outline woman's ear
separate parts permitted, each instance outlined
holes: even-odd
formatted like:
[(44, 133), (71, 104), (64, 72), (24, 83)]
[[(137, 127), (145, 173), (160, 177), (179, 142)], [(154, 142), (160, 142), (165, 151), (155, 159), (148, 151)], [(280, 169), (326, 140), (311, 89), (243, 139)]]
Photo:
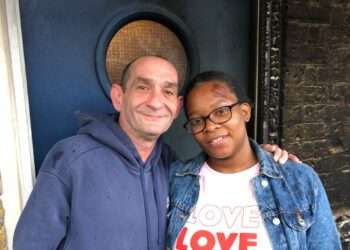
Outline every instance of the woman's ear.
[(122, 109), (122, 105), (123, 99), (122, 101), (123, 94), (123, 90), (121, 85), (117, 83), (114, 83), (111, 85), (110, 96), (114, 109), (120, 112), (120, 110)]
[(246, 102), (240, 104), (240, 107), (242, 118), (245, 122), (249, 122), (251, 118), (251, 114), (252, 108), (251, 104), (250, 104)]

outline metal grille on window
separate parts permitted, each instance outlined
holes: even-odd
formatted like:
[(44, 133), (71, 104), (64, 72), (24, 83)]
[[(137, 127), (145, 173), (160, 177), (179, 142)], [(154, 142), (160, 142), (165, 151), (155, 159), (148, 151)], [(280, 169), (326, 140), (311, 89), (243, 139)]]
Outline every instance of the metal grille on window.
[(134, 59), (140, 56), (147, 55), (159, 55), (166, 58), (175, 65), (179, 73), (179, 78), (180, 82), (184, 81), (185, 79), (187, 64), (187, 60), (185, 50), (181, 42), (178, 38), (175, 33), (171, 31), (168, 27), (154, 21), (146, 20), (138, 20), (129, 23), (121, 28), (113, 37), (107, 49), (106, 64), (108, 76), (111, 83), (120, 82), (121, 74), (124, 66)]

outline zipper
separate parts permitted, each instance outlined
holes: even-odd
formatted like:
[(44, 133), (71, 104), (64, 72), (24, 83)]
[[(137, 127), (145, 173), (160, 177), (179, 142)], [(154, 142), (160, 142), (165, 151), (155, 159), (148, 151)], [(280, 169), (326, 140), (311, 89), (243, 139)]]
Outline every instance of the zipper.
[(150, 232), (149, 227), (150, 229), (149, 214), (149, 210), (148, 205), (146, 200), (145, 187), (145, 180), (144, 166), (141, 166), (141, 171), (140, 176), (141, 180), (141, 184), (143, 199), (145, 211), (146, 224), (147, 242), (147, 249), (150, 250), (149, 248), (150, 236)]

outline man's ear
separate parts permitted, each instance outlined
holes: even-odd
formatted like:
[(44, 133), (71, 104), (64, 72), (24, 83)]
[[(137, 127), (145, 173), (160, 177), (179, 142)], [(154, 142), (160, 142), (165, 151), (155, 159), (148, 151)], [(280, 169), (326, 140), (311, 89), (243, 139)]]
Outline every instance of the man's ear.
[(252, 107), (249, 103), (245, 102), (240, 104), (240, 108), (242, 117), (243, 118), (245, 122), (249, 122), (251, 118), (251, 113)]
[(178, 116), (180, 113), (182, 109), (183, 105), (183, 96), (178, 96), (177, 110), (176, 111), (175, 117), (179, 117)]
[(121, 85), (117, 83), (114, 83), (111, 85), (110, 96), (114, 109), (120, 112), (122, 105), (123, 90)]

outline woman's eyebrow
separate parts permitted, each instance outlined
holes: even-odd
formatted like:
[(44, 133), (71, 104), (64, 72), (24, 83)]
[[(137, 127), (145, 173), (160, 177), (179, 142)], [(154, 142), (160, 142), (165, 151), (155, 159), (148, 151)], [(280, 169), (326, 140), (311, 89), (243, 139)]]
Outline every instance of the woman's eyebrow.
[[(210, 105), (209, 108), (211, 108), (211, 109), (210, 113), (211, 112), (219, 108), (226, 106), (231, 105), (232, 102), (227, 100), (226, 99), (228, 98), (225, 98), (225, 100), (222, 99), (218, 100)], [(194, 112), (188, 113), (189, 118), (191, 116), (195, 116), (192, 118), (204, 117), (199, 115), (198, 116), (199, 111), (197, 110), (192, 111)], [(208, 114), (204, 115), (205, 116)]]

